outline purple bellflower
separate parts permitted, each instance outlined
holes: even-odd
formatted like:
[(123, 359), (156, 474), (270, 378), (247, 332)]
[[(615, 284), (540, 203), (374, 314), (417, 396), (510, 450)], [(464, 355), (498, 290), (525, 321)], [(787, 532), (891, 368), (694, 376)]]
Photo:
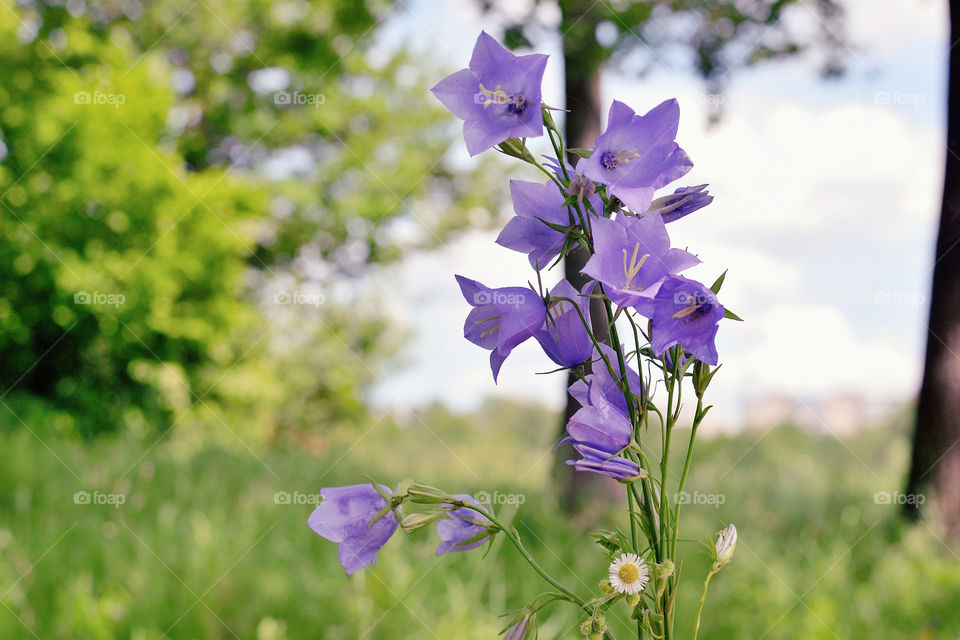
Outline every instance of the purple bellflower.
[[(548, 317), (543, 326), (534, 336), (538, 341), (546, 354), (553, 362), (564, 367), (573, 367), (581, 364), (588, 359), (593, 352), (593, 343), (579, 314), (572, 304), (566, 300), (550, 300), (548, 307)], [(588, 322), (590, 317), (589, 306), (590, 298), (586, 297), (596, 285), (592, 281), (587, 284), (582, 295), (566, 280), (562, 280), (549, 291), (548, 299), (560, 297), (575, 301), (584, 317)]]
[(544, 325), (546, 309), (541, 297), (529, 289), (518, 287), (511, 287), (492, 289), (476, 281), (456, 275), (463, 297), (474, 307), (468, 315), (464, 325), (464, 337), (482, 348), (491, 350), (490, 363), (495, 383), (504, 361), (515, 347), (533, 336)]
[(593, 230), (595, 253), (586, 264), (582, 272), (604, 284), (607, 295), (615, 303), (621, 306), (632, 307), (645, 315), (661, 281), (666, 275), (675, 274), (699, 263), (699, 259), (684, 250), (670, 248), (670, 242), (662, 217), (658, 215), (646, 215), (642, 217), (620, 216), (616, 219), (601, 218), (594, 221)]
[[(315, 532), (326, 539), (339, 544), (338, 557), (347, 574), (351, 575), (363, 567), (375, 563), (376, 555), (397, 529), (398, 523), (396, 514), (392, 509), (371, 525), (372, 520), (388, 503), (370, 483), (346, 486), (325, 488), (319, 490), (323, 500), (309, 516), (308, 525)], [(381, 489), (389, 496), (391, 491), (381, 484)]]
[(648, 213), (660, 213), (665, 223), (673, 222), (710, 204), (713, 200), (713, 196), (706, 191), (707, 184), (695, 185), (697, 186), (680, 187), (672, 194), (658, 198), (652, 202)]
[(700, 361), (712, 366), (717, 364), (718, 358), (715, 342), (719, 321), (725, 316), (725, 310), (711, 290), (699, 282), (677, 276), (667, 276), (655, 297), (651, 319), (651, 347), (658, 356), (678, 344)]
[[(487, 531), (489, 520), (476, 510), (466, 507), (463, 507), (447, 512), (445, 517), (437, 521), (437, 533), (442, 541), (436, 550), (436, 555), (443, 555), (448, 553), (469, 550), (480, 546), (486, 542), (486, 538), (481, 539), (465, 544), (468, 541)], [(454, 497), (464, 502), (481, 507), (471, 496), (465, 494), (454, 494)], [(484, 523), (479, 524), (473, 520)]]
[[(497, 238), (497, 244), (516, 251), (527, 254), (532, 267), (539, 270), (548, 268), (553, 260), (561, 253), (566, 234), (548, 227), (543, 221), (558, 225), (568, 226), (579, 221), (575, 218), (571, 222), (569, 208), (564, 204), (565, 196), (551, 181), (544, 184), (528, 181), (510, 180), (511, 197), (516, 215), (506, 225)], [(593, 195), (590, 200), (596, 210), (600, 211), (601, 203), (599, 197)]]
[(464, 120), (464, 136), (468, 152), (473, 156), (510, 138), (519, 137), (537, 137), (543, 134), (543, 119), (541, 109), (541, 84), (547, 60), (547, 55), (537, 54), (515, 56), (485, 32), (481, 32), (475, 45), (468, 68), (450, 75), (431, 89), (434, 94), (454, 115)]
[(665, 101), (642, 116), (638, 116), (625, 103), (614, 101), (609, 111), (607, 129), (597, 140), (591, 156), (578, 163), (578, 170), (593, 181), (607, 185), (607, 190), (635, 212), (642, 213), (648, 210), (655, 191), (688, 172), (693, 165), (686, 153), (675, 142), (679, 120), (679, 106), (676, 99)]
[[(593, 364), (594, 373), (570, 386), (570, 394), (583, 406), (571, 418), (566, 427), (568, 435), (560, 444), (570, 443), (581, 456), (580, 460), (568, 460), (566, 464), (574, 466), (576, 470), (598, 473), (619, 479), (634, 477), (639, 473), (637, 463), (616, 455), (631, 442), (632, 429), (625, 398), (616, 381), (612, 376), (599, 355)], [(638, 395), (642, 393), (642, 383), (638, 373), (627, 368), (627, 380), (631, 393)], [(607, 345), (600, 345), (616, 372), (618, 366), (616, 352)]]

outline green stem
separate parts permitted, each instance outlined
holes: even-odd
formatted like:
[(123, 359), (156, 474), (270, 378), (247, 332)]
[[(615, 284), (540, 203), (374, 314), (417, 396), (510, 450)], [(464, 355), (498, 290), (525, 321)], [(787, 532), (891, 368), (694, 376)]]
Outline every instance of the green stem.
[(695, 620), (695, 625), (692, 639), (696, 640), (700, 626), (700, 623), (702, 611), (705, 601), (710, 580), (717, 571), (713, 569), (707, 574), (704, 584)]

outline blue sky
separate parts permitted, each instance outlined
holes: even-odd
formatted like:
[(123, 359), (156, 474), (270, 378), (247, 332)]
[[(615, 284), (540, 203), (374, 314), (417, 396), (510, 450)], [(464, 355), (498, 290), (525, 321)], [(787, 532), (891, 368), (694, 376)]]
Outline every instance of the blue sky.
[[(660, 65), (641, 79), (607, 71), (603, 79), (603, 100), (621, 99), (641, 113), (669, 96), (679, 98), (682, 115), (678, 140), (696, 163), (683, 184), (710, 183), (717, 200), (710, 207), (669, 227), (674, 244), (692, 248), (705, 262), (690, 274), (708, 281), (729, 268), (722, 300), (748, 321), (722, 325), (718, 345), (725, 367), (714, 385), (719, 422), (736, 423), (744, 406), (771, 395), (817, 400), (849, 391), (879, 404), (908, 400), (919, 386), (933, 245), (942, 178), (947, 33), (945, 0), (848, 0), (848, 75), (838, 83), (819, 80), (813, 59), (773, 64), (734, 75), (725, 97), (725, 117), (718, 126), (707, 127), (704, 87), (688, 70)], [(498, 387), (492, 383), (485, 353), (462, 339), (462, 323), (467, 310), (451, 274), (461, 273), (495, 287), (525, 283), (531, 273), (524, 257), (492, 244), (497, 231), (468, 230), (441, 250), (412, 256), (404, 264), (377, 275), (374, 282), (397, 323), (414, 331), (399, 368), (373, 390), (379, 405), (406, 408), (438, 400), (458, 409), (470, 409), (489, 396), (520, 397), (555, 407), (564, 402), (563, 377), (533, 375), (554, 368), (532, 343), (520, 348), (505, 364)], [(404, 41), (446, 66), (437, 75), (465, 66), (480, 27), (499, 35), (498, 25), (484, 21), (470, 0), (437, 3), (420, 0), (382, 27), (377, 45), (386, 51)], [(552, 55), (545, 82), (545, 101), (560, 105), (561, 68), (554, 41), (537, 45), (537, 50)], [(815, 28), (815, 15), (803, 3), (788, 17), (798, 30)], [(465, 163), (465, 152), (456, 147), (448, 161)]]

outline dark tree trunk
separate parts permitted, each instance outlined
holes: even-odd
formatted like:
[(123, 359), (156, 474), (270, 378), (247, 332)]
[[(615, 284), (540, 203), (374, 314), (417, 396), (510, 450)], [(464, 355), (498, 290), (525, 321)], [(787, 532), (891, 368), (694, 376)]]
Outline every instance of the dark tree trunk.
[[(933, 275), (924, 373), (917, 409), (912, 461), (907, 491), (908, 498), (930, 489), (950, 533), (955, 537), (960, 535), (960, 154), (960, 47), (951, 47), (949, 63), (947, 145), (945, 180)], [(950, 0), (951, 43), (960, 37), (960, 0)], [(914, 518), (919, 517), (919, 500), (908, 500), (904, 503), (907, 514)]]
[[(600, 69), (602, 59), (594, 36), (599, 13), (590, 11), (594, 2), (579, 0), (561, 1), (562, 19), (565, 95), (566, 110), (565, 136), (568, 146), (590, 148), (601, 132)], [(579, 511), (589, 496), (596, 494), (606, 483), (606, 478), (592, 474), (576, 472), (563, 462), (576, 456), (571, 446), (565, 445), (557, 451), (555, 474), (560, 492), (561, 507), (568, 512)], [(565, 278), (579, 290), (588, 280), (580, 272), (589, 256), (583, 249), (577, 249), (566, 257), (564, 264)], [(591, 321), (595, 335), (604, 342), (610, 342), (605, 307), (599, 300), (591, 300)], [(565, 427), (570, 418), (579, 408), (579, 404), (568, 395), (560, 431), (563, 438)], [(571, 373), (568, 377), (568, 386), (577, 379)], [(577, 158), (571, 154), (569, 161), (574, 165)]]

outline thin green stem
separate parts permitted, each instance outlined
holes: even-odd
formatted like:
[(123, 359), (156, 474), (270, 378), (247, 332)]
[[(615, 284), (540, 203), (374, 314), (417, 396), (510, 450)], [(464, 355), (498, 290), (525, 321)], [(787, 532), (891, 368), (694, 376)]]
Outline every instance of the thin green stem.
[(474, 505), (464, 505), (479, 511), (503, 532), (521, 554), (531, 567), (560, 592), (583, 608), (585, 601), (550, 575), (536, 560), (524, 546), (516, 529), (512, 526), (508, 528), (491, 513), (483, 509), (479, 509)]
[(695, 620), (695, 625), (692, 639), (696, 640), (697, 638), (700, 625), (702, 611), (705, 601), (710, 580), (717, 571), (712, 569), (707, 575), (705, 579), (699, 604)]

